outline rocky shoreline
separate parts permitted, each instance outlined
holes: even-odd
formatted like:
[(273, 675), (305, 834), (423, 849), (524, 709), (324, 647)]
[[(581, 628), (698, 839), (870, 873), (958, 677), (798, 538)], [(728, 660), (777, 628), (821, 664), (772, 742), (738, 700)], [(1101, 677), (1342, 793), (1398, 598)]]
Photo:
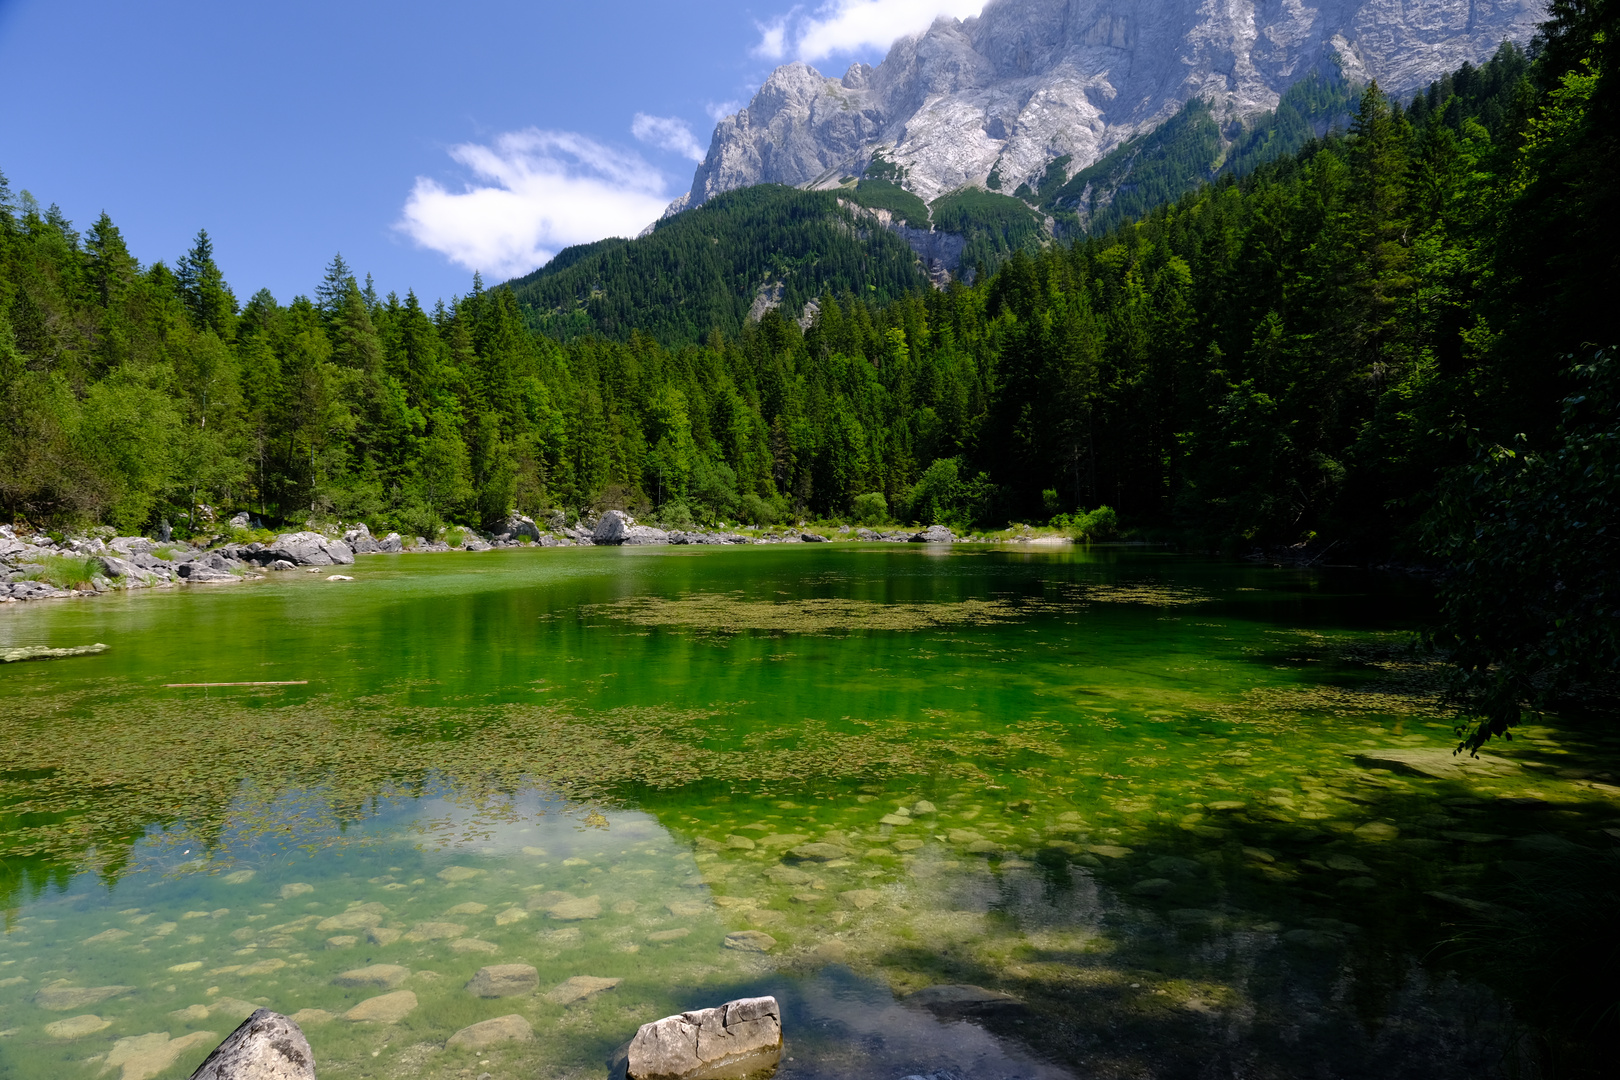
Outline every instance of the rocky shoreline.
[[(499, 532), (483, 537), (469, 529), (451, 530), (460, 534), (460, 545), (418, 537), (410, 542), (394, 531), (378, 539), (365, 524), (324, 532), (312, 529), (275, 535), (269, 542), (220, 543), (217, 538), (197, 544), (135, 536), (78, 536), (57, 540), (42, 534), (20, 535), (12, 525), (0, 526), (0, 603), (80, 597), (135, 589), (228, 584), (261, 579), (269, 573), (295, 571), (318, 573), (324, 568), (351, 566), (359, 554), (397, 554), (458, 551), (476, 552), (525, 546), (542, 547), (674, 545), (754, 545), (845, 541), (940, 544), (1000, 541), (978, 536), (960, 537), (944, 526), (934, 525), (922, 530), (888, 531), (842, 526), (832, 536), (804, 529), (767, 528), (753, 533), (662, 529), (640, 524), (622, 511), (612, 510), (570, 526), (558, 515), (543, 528), (532, 518), (513, 514)], [(240, 514), (229, 523), (239, 534), (252, 524), (247, 514)], [(82, 580), (62, 581), (62, 562), (72, 561), (71, 573), (84, 575)], [(1015, 536), (1009, 542), (1064, 542), (1054, 538)], [(347, 575), (331, 574), (328, 579), (347, 580)]]

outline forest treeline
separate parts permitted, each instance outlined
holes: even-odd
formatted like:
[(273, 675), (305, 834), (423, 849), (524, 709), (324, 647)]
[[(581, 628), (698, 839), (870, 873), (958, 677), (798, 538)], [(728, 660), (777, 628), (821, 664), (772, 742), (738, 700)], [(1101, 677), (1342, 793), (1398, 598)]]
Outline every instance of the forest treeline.
[(1558, 10), (1531, 58), (1513, 45), (1401, 102), (1368, 87), (1350, 126), (1237, 179), (1227, 176), (1100, 237), (1017, 256), (973, 284), (918, 290), (883, 303), (852, 262), (806, 329), (777, 313), (685, 344), (663, 344), (636, 328), (620, 339), (537, 335), (514, 289), (482, 287), (443, 305), (378, 294), (335, 258), (312, 297), (235, 296), (204, 233), (174, 265), (139, 263), (105, 214), (81, 235), (58, 211), (0, 188), (0, 511), (40, 524), (104, 522), (124, 531), (191, 522), (194, 507), (246, 508), (284, 522), (326, 516), (426, 535), (445, 522), (490, 526), (510, 512), (618, 506), (667, 520), (766, 521), (876, 511), (922, 522), (1033, 520), (1110, 504), (1126, 525), (1229, 541), (1294, 542), (1316, 533), (1396, 549), (1413, 544), (1440, 469), (1466, 461), (1474, 441), (1549, 437), (1558, 423), (1571, 361), (1614, 339), (1613, 136), (1597, 121), (1606, 99), (1601, 35), (1581, 6)]

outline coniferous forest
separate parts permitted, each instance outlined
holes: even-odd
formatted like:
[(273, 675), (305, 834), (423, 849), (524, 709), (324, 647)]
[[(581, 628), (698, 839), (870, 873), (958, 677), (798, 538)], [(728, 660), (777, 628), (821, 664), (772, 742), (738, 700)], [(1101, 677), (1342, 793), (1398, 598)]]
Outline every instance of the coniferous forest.
[[(1561, 5), (1528, 55), (1511, 45), (1403, 102), (1366, 87), (1349, 125), (1237, 178), (1228, 174), (1105, 234), (1016, 253), (971, 284), (929, 289), (900, 243), (877, 237), (823, 275), (819, 311), (806, 326), (774, 310), (753, 321), (733, 309), (747, 286), (715, 277), (707, 287), (729, 290), (704, 319), (636, 325), (642, 301), (618, 304), (611, 333), (556, 323), (521, 301), (534, 291), (482, 285), (445, 304), (378, 293), (335, 257), (311, 297), (239, 296), (226, 281), (206, 231), (174, 264), (140, 262), (105, 215), (82, 231), (26, 194), (0, 193), (0, 510), (39, 525), (104, 523), (129, 532), (165, 519), (184, 530), (200, 505), (248, 509), (277, 521), (329, 516), (428, 534), (446, 522), (488, 526), (511, 512), (617, 506), (671, 520), (767, 521), (848, 515), (857, 497), (877, 495), (899, 520), (1000, 523), (1114, 506), (1126, 528), (1218, 544), (1287, 544), (1318, 536), (1376, 552), (1416, 554), (1443, 476), (1474, 461), (1480, 446), (1551, 445), (1570, 397), (1616, 338), (1615, 94), (1596, 8)], [(596, 284), (614, 295), (634, 286), (617, 279)]]

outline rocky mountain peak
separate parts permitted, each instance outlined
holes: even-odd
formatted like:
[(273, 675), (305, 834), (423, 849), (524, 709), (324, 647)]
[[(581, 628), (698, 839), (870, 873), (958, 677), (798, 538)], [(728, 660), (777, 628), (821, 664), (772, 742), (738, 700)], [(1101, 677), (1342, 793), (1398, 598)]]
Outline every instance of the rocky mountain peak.
[(1067, 155), (1070, 176), (1129, 139), (1160, 124), (1195, 97), (1207, 100), (1220, 120), (1238, 120), (1272, 108), (1291, 84), (1313, 71), (1361, 82), (1375, 79), (1388, 91), (1409, 92), (1466, 62), (1482, 63), (1504, 39), (1527, 43), (1544, 11), (1537, 0), (1321, 0), (1313, 7), (1295, 0), (990, 0), (980, 16), (960, 21), (942, 17), (922, 34), (899, 40), (878, 67), (854, 63), (841, 78), (828, 77), (800, 61), (777, 68), (744, 110), (720, 121), (684, 205), (698, 205), (719, 192), (766, 182), (828, 189), (863, 171), (876, 153), (905, 170), (905, 185), (927, 201), (964, 185), (986, 185), (994, 174), (1003, 191), (1040, 180), (1053, 160)]

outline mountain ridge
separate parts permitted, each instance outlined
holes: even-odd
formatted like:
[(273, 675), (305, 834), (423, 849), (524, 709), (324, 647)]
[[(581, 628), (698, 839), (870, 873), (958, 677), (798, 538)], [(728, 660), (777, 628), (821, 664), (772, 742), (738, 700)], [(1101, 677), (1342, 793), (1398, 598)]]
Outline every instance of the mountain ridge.
[(1465, 63), (1483, 63), (1504, 40), (1527, 43), (1542, 12), (1534, 0), (1331, 0), (1314, 9), (1292, 0), (1271, 7), (1252, 0), (1233, 0), (1219, 11), (1193, 0), (1174, 0), (1150, 10), (1132, 0), (990, 0), (980, 16), (959, 21), (941, 17), (925, 33), (898, 40), (878, 67), (856, 64), (836, 80), (799, 61), (775, 69), (746, 108), (719, 121), (689, 191), (670, 206), (670, 213), (702, 203), (722, 192), (761, 183), (832, 189), (862, 175), (877, 157), (901, 170), (903, 185), (929, 202), (957, 188), (974, 185), (1007, 191), (1043, 180), (1052, 162), (1066, 157), (1064, 182), (1124, 144), (1171, 119), (1193, 99), (1207, 100), (1216, 123), (1234, 123), (1278, 107), (1290, 86), (1311, 74), (1380, 86), (1396, 94), (1415, 90)]

